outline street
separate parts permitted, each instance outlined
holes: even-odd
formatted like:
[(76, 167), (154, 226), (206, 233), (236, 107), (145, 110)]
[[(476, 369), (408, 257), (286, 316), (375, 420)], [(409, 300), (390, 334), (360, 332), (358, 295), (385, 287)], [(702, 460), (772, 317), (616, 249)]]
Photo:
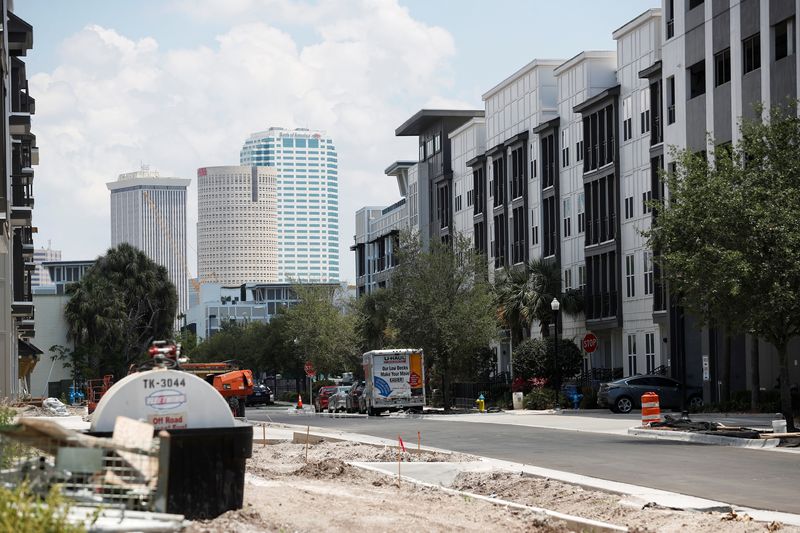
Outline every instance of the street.
[(391, 439), (401, 435), (406, 442), (416, 442), (418, 430), (424, 445), (569, 472), (598, 478), (644, 486), (750, 507), (794, 513), (800, 513), (797, 484), (800, 479), (800, 458), (798, 454), (644, 439), (622, 435), (613, 435), (538, 428), (516, 425), (438, 420), (434, 417), (419, 419), (381, 417), (340, 419), (289, 415), (283, 410), (253, 410), (247, 412), (250, 420), (328, 428)]

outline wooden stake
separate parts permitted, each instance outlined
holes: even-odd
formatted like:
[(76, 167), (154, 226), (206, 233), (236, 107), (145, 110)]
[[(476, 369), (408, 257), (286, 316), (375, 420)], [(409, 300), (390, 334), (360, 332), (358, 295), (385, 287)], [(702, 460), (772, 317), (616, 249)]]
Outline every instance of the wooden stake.
[[(401, 481), (401, 466), (402, 452), (402, 448), (398, 446), (398, 488), (400, 487)], [(398, 443), (400, 443), (400, 435), (398, 435)]]
[(262, 425), (262, 447), (266, 446), (266, 424)]
[(422, 432), (418, 431), (418, 453), (422, 452), (421, 451), (421, 433)]
[(307, 426), (307, 435), (305, 453), (305, 461), (307, 464), (308, 460), (308, 456), (309, 438), (310, 426)]

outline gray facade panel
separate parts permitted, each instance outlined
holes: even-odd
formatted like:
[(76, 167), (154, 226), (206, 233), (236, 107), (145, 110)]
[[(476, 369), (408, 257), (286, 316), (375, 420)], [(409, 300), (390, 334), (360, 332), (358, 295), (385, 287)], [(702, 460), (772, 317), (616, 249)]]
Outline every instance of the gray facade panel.
[(741, 35), (743, 39), (748, 37), (758, 32), (760, 25), (760, 19), (759, 0), (742, 0), (740, 7), (740, 13)]
[(796, 57), (794, 54), (779, 60), (772, 64), (770, 71), (770, 99), (771, 105), (781, 105), (786, 104), (796, 99), (797, 91)]
[(742, 114), (744, 118), (753, 119), (757, 117), (753, 105), (761, 102), (761, 73), (760, 68), (756, 70), (744, 75), (742, 81)]
[(714, 89), (714, 125), (714, 138), (716, 144), (732, 141), (731, 106), (731, 83), (726, 83)]
[(687, 101), (686, 106), (686, 116), (687, 148), (692, 151), (706, 150), (706, 108), (705, 95), (701, 95)]
[(712, 7), (712, 15), (715, 17), (722, 13), (728, 11), (730, 7), (730, 0), (713, 0)]
[[(697, 27), (703, 26), (704, 20), (704, 5), (702, 4), (693, 9), (686, 12), (685, 21), (685, 32), (687, 34)], [(687, 9), (688, 7), (688, 0), (687, 1)]]
[(699, 26), (690, 31), (687, 32), (685, 36), (685, 53), (686, 65), (687, 67), (693, 65), (698, 62), (704, 60), (705, 54), (705, 30), (704, 26)]
[(725, 11), (714, 18), (712, 24), (713, 53), (716, 53), (730, 47), (730, 11)]
[(774, 25), (794, 15), (795, 13), (795, 0), (770, 0), (769, 5), (769, 17), (770, 25)]

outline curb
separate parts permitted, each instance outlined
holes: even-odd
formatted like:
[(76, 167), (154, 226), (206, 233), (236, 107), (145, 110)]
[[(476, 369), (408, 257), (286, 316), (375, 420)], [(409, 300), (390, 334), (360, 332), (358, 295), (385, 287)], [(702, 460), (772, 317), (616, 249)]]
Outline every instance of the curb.
[(777, 447), (779, 443), (777, 439), (748, 439), (679, 431), (648, 429), (634, 427), (628, 429), (628, 435), (649, 438), (657, 440), (665, 440), (733, 447), (756, 449), (772, 449)]

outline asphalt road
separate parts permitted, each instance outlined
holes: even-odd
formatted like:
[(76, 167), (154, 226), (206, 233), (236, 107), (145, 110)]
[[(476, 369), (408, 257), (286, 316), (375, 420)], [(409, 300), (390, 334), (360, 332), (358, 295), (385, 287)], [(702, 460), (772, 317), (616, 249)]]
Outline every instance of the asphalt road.
[(424, 445), (580, 474), (588, 476), (665, 490), (750, 507), (800, 514), (800, 454), (654, 440), (624, 436), (588, 433), (496, 424), (381, 417), (365, 419), (340, 419), (290, 416), (279, 411), (248, 410), (248, 419), (334, 429), (386, 438), (395, 438), (400, 434), (406, 442), (415, 443), (420, 430)]

